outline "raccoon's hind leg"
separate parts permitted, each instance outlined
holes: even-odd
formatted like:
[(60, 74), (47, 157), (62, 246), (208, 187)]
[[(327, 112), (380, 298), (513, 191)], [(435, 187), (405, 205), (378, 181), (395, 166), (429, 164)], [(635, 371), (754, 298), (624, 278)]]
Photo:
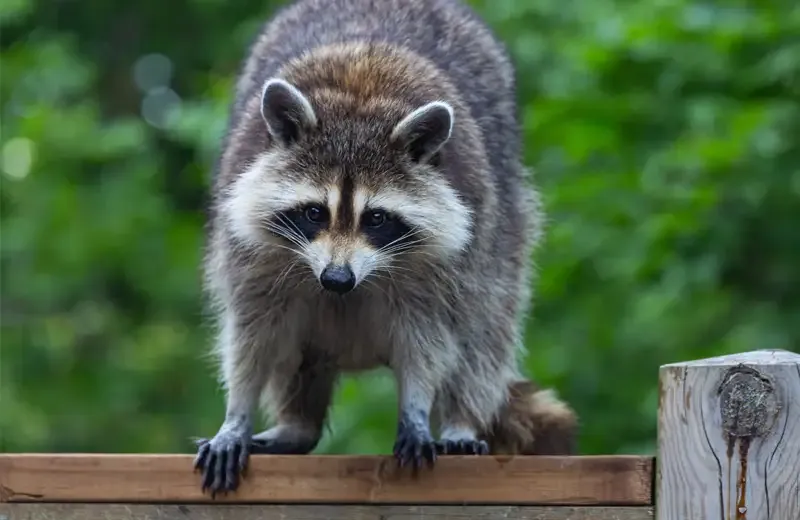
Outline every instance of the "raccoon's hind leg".
[(319, 355), (306, 351), (298, 368), (294, 373), (276, 373), (271, 377), (267, 387), (265, 403), (272, 416), (277, 419), (277, 424), (265, 431), (253, 436), (250, 446), (251, 454), (309, 454), (316, 446), (321, 438), (338, 372), (333, 363)]
[(436, 407), (440, 425), (440, 434), (436, 444), (437, 453), (445, 455), (484, 455), (489, 453), (489, 447), (486, 441), (478, 438), (478, 429), (475, 425), (476, 419), (459, 410), (459, 401), (455, 393), (448, 389), (442, 392), (437, 398)]
[(439, 439), (436, 443), (437, 453), (447, 455), (485, 455), (489, 453), (489, 447), (486, 441), (478, 438), (475, 429), (469, 427), (452, 425), (443, 429)]
[[(507, 399), (508, 380), (515, 374), (513, 353), (503, 349), (492, 349), (490, 344), (472, 344), (464, 346), (458, 368), (451, 372), (441, 391), (437, 396), (436, 406), (437, 418), (440, 425), (440, 435), (437, 444), (437, 452), (444, 454), (469, 455), (484, 455), (490, 453), (490, 446), (484, 437)], [(483, 340), (492, 339), (484, 336)]]

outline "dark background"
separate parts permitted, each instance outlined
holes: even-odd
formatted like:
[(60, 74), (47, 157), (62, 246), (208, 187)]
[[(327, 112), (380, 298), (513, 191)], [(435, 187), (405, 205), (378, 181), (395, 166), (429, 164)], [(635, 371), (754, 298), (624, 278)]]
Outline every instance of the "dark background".
[[(800, 125), (800, 5), (794, 0), (759, 2), (734, 1), (492, 0), (473, 3), (509, 46), (517, 66), (526, 137), (526, 160), (544, 193), (549, 222), (540, 255), (535, 307), (527, 328), (528, 371), (543, 384), (555, 387), (581, 414), (581, 453), (650, 453), (655, 449), (658, 365), (762, 348), (800, 349)], [(223, 400), (208, 353), (211, 337), (200, 291), (201, 231), (208, 179), (226, 117), (235, 72), (256, 29), (279, 2), (244, 0), (4, 0), (0, 9), (2, 137), (0, 141), (2, 310), (0, 424), (1, 451), (191, 452), (190, 435), (214, 435), (223, 417)], [(395, 383), (381, 371), (341, 381), (331, 427), (318, 452), (389, 453), (395, 425)]]

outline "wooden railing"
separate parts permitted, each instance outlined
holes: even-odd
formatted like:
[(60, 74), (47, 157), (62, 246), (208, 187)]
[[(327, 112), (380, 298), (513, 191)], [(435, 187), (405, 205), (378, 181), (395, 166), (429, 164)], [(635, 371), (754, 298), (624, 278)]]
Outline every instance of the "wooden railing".
[(324, 520), (449, 520), (475, 518), (482, 520), (639, 520), (650, 519), (671, 520), (800, 520), (800, 355), (785, 351), (757, 351), (748, 353), (663, 366), (660, 373), (658, 461), (648, 456), (575, 456), (571, 457), (441, 456), (433, 469), (421, 469), (416, 477), (396, 467), (390, 456), (252, 456), (247, 474), (236, 493), (212, 497), (200, 491), (200, 475), (192, 471), (193, 455), (27, 454), (0, 454), (0, 520)]

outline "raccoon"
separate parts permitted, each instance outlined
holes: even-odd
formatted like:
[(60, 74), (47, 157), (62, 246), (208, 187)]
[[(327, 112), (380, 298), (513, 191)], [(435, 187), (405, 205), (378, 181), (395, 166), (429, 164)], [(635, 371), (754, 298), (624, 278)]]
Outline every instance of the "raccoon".
[[(549, 453), (573, 453), (576, 414), (549, 390), (540, 390), (518, 371), (523, 319), (530, 309), (531, 254), (541, 235), (543, 216), (539, 195), (522, 163), (513, 66), (504, 47), (472, 9), (457, 0), (297, 0), (279, 10), (263, 27), (241, 69), (212, 189), (205, 268), (206, 287), (219, 319), (218, 353), (226, 396), (226, 419), (213, 439), (200, 439), (194, 468), (203, 472), (202, 489), (234, 491), (251, 453), (304, 454), (313, 451), (321, 437), (337, 377), (343, 373), (388, 366), (397, 380), (399, 412), (393, 452), (400, 466), (434, 464), (438, 454)], [(253, 435), (253, 416), (259, 399), (277, 425)]]

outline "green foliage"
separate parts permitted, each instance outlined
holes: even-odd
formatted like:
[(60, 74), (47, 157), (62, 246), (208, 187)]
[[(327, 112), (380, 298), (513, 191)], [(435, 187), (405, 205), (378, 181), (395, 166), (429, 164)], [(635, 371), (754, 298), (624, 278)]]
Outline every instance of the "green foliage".
[[(544, 192), (548, 215), (546, 240), (537, 254), (536, 303), (527, 329), (528, 371), (543, 384), (556, 387), (582, 416), (582, 453), (652, 452), (655, 438), (659, 364), (760, 348), (800, 349), (800, 234), (791, 226), (800, 221), (800, 11), (796, 2), (662, 1), (488, 0), (474, 3), (510, 47), (518, 67), (521, 108), (525, 123), (527, 160)], [(211, 338), (200, 291), (199, 267), (206, 188), (227, 112), (233, 78), (248, 43), (262, 19), (277, 7), (262, 1), (183, 0), (170, 3), (145, 0), (123, 4), (101, 0), (53, 3), (13, 0), (0, 7), (2, 56), (0, 168), (2, 232), (2, 362), (0, 366), (0, 447), (5, 451), (191, 452), (190, 435), (213, 435), (222, 420), (223, 404), (207, 354)], [(323, 452), (384, 453), (390, 451), (395, 421), (394, 383), (383, 371), (342, 380)]]

